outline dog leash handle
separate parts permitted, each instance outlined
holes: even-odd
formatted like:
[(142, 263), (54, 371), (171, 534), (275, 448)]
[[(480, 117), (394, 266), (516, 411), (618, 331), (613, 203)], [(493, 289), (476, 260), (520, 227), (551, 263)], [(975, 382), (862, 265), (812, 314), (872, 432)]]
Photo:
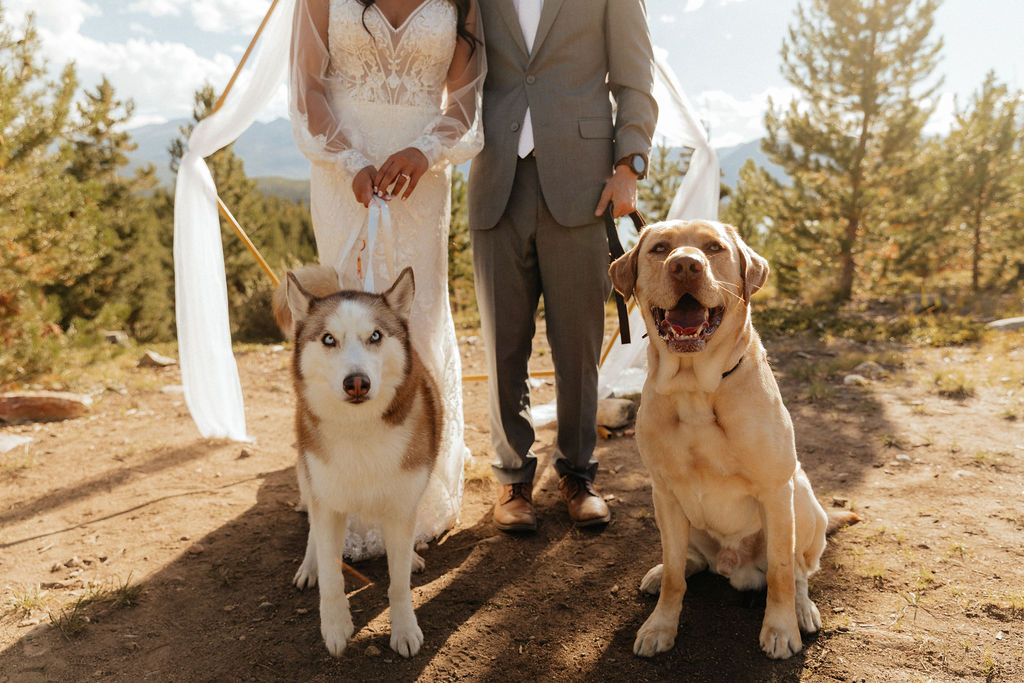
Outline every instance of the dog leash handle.
[[(604, 219), (609, 248), (610, 262), (622, 256), (625, 252), (620, 240), (613, 215), (613, 205), (609, 201), (604, 214)], [(631, 343), (628, 313), (624, 297), (618, 291), (614, 291), (619, 322), (620, 338), (623, 345)], [(629, 215), (638, 233), (645, 227), (646, 221), (638, 211), (634, 210)]]

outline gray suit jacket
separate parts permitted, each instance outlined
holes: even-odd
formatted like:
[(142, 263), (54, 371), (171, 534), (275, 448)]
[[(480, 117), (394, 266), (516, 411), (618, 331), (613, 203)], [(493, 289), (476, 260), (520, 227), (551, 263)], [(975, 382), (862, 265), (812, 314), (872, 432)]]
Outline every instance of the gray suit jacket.
[[(509, 199), (516, 167), (519, 132), (528, 105), (532, 113), (537, 166), (543, 195), (552, 215), (561, 224), (571, 226), (594, 222), (594, 210), (615, 161), (631, 153), (649, 154), (658, 110), (653, 97), (653, 56), (643, 0), (545, 0), (532, 53), (528, 55), (513, 0), (477, 0), (483, 21), (488, 67), (483, 93), (484, 148), (472, 163), (469, 185), (469, 221), (472, 229), (489, 229), (499, 222)], [(609, 93), (614, 97), (616, 105), (614, 120)]]

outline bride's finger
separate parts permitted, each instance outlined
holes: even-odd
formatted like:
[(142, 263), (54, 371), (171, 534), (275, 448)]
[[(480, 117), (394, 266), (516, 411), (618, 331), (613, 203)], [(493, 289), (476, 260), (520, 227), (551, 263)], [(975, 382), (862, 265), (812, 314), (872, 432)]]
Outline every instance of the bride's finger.
[(389, 179), (388, 177), (395, 165), (390, 157), (383, 163), (378, 171), (377, 171), (374, 183), (375, 186), (381, 189), (386, 189), (393, 180), (393, 176)]
[(412, 171), (409, 177), (409, 182), (404, 194), (402, 197), (403, 199), (407, 199), (412, 193), (419, 181), (423, 174), (417, 171)]
[(392, 196), (398, 196), (408, 183), (410, 178), (410, 176), (406, 173), (402, 172), (397, 175), (394, 185), (390, 192)]

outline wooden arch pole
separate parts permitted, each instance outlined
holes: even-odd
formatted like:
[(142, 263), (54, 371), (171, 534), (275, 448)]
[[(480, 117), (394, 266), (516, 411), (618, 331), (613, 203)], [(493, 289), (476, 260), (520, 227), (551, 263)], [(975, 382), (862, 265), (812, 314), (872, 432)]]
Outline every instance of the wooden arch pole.
[[(225, 218), (275, 287), (279, 284), (279, 280), (255, 245), (218, 195), (217, 201), (220, 214)], [(269, 8), (222, 93), (214, 105), (211, 113), (215, 113), (221, 108), (254, 49), (261, 35), (278, 4), (279, 0), (273, 0)]]

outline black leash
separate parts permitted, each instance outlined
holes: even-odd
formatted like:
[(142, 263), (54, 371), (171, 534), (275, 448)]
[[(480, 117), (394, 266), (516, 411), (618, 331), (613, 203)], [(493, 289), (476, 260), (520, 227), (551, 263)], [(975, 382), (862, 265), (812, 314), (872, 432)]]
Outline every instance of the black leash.
[[(609, 201), (604, 214), (604, 218), (609, 248), (610, 261), (616, 260), (625, 253), (624, 249), (620, 241), (613, 216), (613, 207)], [(631, 343), (629, 326), (628, 313), (624, 297), (617, 290), (613, 290), (618, 314), (621, 344), (627, 344)], [(635, 209), (629, 215), (638, 234), (642, 231), (646, 224), (645, 218)]]

